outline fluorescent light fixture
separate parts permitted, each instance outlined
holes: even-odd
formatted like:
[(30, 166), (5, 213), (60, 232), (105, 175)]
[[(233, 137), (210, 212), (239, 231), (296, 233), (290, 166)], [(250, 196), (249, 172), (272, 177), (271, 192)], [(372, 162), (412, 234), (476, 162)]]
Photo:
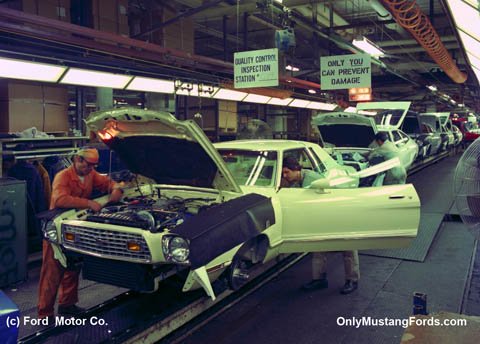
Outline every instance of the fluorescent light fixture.
[(434, 85), (428, 85), (427, 87), (430, 91), (435, 92), (439, 89)]
[(357, 112), (355, 107), (347, 107), (344, 111), (344, 112), (351, 113), (355, 113)]
[(227, 89), (221, 88), (214, 94), (212, 98), (217, 99), (229, 100), (234, 101), (242, 101), (248, 94), (248, 93)]
[(385, 52), (372, 42), (365, 37), (360, 38), (362, 39), (355, 39), (352, 41), (353, 45), (367, 53), (371, 55), (376, 57), (380, 57), (385, 55)]
[(289, 105), (291, 107), (307, 108), (307, 105), (311, 102), (308, 100), (298, 99), (294, 99)]
[(465, 104), (461, 103), (462, 104), (458, 104), (458, 107), (462, 108), (465, 107)]
[(51, 65), (42, 63), (30, 62), (19, 60), (4, 58), (0, 58), (0, 77), (17, 79), (47, 82), (57, 82), (58, 80), (67, 68), (68, 67)]
[(284, 99), (272, 97), (269, 101), (268, 104), (273, 105), (286, 106), (294, 99), (290, 98), (286, 98)]
[(466, 49), (466, 53), (471, 65), (479, 69), (480, 69), (480, 60), (479, 58), (475, 56)]
[(459, 36), (461, 40), (463, 43), (464, 48), (469, 52), (477, 57), (480, 57), (480, 37), (476, 38), (475, 38), (460, 30), (458, 30)]
[[(478, 24), (480, 18), (480, 14), (478, 10), (477, 4), (473, 5), (473, 6), (464, 1), (460, 0), (447, 0), (448, 5), (450, 9), (451, 14), (454, 19), (455, 24), (458, 28), (475, 38), (480, 38), (480, 28)], [(464, 47), (467, 48), (467, 45), (464, 44)]]
[(248, 94), (243, 100), (243, 102), (247, 102), (264, 104), (268, 103), (271, 97), (261, 95), (253, 94)]
[(59, 83), (66, 84), (71, 84), (84, 86), (99, 87), (105, 87), (123, 89), (133, 77), (133, 76), (94, 71), (74, 68), (69, 68), (68, 70)]
[(317, 93), (316, 90), (312, 89), (309, 89), (308, 92), (310, 94), (316, 94)]
[(454, 105), (456, 105), (457, 104), (455, 100), (454, 99), (450, 99), (450, 103)]
[(369, 116), (373, 116), (377, 115), (377, 112), (373, 111), (360, 110), (359, 109), (358, 114), (361, 114)]
[(173, 94), (175, 90), (174, 85), (174, 81), (142, 77), (136, 76), (132, 81), (127, 87), (126, 89), (129, 90), (160, 93)]
[(321, 110), (329, 111), (333, 111), (337, 106), (337, 104), (330, 104), (321, 102), (317, 102), (311, 101), (306, 107), (310, 109)]
[(295, 72), (297, 72), (301, 70), (297, 67), (290, 65), (288, 65), (284, 68), (287, 70)]

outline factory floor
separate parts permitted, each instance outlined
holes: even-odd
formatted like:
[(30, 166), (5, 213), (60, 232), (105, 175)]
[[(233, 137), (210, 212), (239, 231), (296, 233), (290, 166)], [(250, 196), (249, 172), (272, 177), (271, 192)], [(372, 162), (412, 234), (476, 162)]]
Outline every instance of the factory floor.
[[(329, 253), (328, 275), (330, 287), (324, 290), (306, 291), (301, 290), (301, 285), (309, 281), (311, 276), (311, 259), (310, 255), (294, 266), (191, 334), (181, 336), (181, 343), (276, 343), (399, 343), (405, 330), (404, 326), (340, 326), (344, 319), (360, 318), (381, 319), (407, 319), (412, 313), (414, 292), (427, 294), (427, 312), (432, 313), (443, 311), (473, 315), (480, 315), (480, 257), (473, 237), (455, 214), (454, 199), (452, 192), (453, 174), (460, 155), (447, 158), (411, 176), (408, 181), (414, 184), (421, 199), (423, 225), (434, 229), (431, 242), (418, 244), (416, 249), (425, 251), (424, 257), (416, 260), (386, 257), (366, 251), (360, 253), (361, 277), (358, 290), (348, 295), (338, 294), (344, 282), (342, 255), (338, 253)], [(3, 290), (19, 307), (22, 315), (36, 316), (37, 289), (40, 264), (31, 264), (28, 281), (16, 287)], [(126, 291), (122, 289), (81, 280), (79, 306), (90, 308)], [(20, 338), (38, 331), (37, 326), (21, 326)]]

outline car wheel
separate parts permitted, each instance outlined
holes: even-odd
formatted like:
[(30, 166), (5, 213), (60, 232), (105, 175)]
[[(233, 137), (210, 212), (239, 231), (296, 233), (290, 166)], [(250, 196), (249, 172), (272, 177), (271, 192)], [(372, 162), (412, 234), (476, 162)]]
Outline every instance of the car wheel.
[(251, 261), (244, 260), (241, 256), (236, 256), (233, 260), (229, 270), (228, 279), (229, 287), (234, 290), (238, 290), (240, 288), (246, 283), (247, 283), (250, 277), (249, 270), (252, 265)]

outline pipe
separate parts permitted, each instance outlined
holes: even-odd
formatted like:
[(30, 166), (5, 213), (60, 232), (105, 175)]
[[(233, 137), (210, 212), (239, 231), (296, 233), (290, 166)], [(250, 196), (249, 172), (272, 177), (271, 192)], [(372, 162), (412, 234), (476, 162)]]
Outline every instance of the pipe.
[[(388, 21), (392, 19), (393, 18), (391, 13), (378, 1), (380, 0), (366, 0), (366, 1), (372, 8), (377, 14), (377, 18), (381, 21)], [(392, 23), (385, 23), (385, 25), (388, 29), (396, 31), (400, 34), (402, 35), (406, 35), (406, 33), (401, 27), (400, 28), (396, 22)]]
[(461, 72), (442, 42), (438, 34), (428, 18), (421, 10), (415, 0), (381, 0), (385, 7), (388, 8), (399, 24), (410, 32), (412, 35), (446, 74), (456, 83), (464, 83), (467, 78), (467, 74)]

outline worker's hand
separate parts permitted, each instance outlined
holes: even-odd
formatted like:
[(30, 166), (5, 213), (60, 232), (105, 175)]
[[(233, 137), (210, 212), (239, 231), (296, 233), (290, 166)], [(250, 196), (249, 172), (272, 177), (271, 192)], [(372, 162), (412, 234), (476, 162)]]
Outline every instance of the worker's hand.
[(109, 202), (110, 203), (115, 203), (120, 201), (123, 195), (123, 193), (122, 189), (118, 188), (114, 188), (116, 189), (113, 189), (110, 195)]
[(102, 205), (96, 201), (90, 200), (88, 202), (88, 207), (95, 212), (99, 212), (102, 208)]

